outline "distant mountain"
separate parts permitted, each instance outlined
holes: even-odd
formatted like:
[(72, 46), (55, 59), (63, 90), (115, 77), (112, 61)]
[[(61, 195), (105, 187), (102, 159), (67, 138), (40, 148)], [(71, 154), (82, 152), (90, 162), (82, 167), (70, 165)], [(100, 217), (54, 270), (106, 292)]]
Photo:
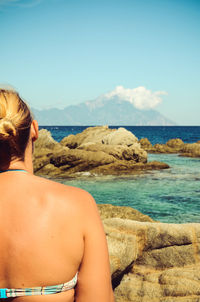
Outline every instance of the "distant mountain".
[(171, 125), (175, 125), (175, 123), (162, 115), (157, 111), (152, 109), (144, 110), (138, 109), (134, 107), (134, 105), (127, 101), (121, 99), (115, 96), (109, 99), (104, 98), (100, 97), (95, 100), (82, 103), (75, 105), (71, 105), (63, 109), (58, 109), (54, 108), (46, 110), (39, 110), (32, 108), (35, 117), (38, 121), (40, 126), (41, 125), (106, 125), (104, 124), (113, 125)]

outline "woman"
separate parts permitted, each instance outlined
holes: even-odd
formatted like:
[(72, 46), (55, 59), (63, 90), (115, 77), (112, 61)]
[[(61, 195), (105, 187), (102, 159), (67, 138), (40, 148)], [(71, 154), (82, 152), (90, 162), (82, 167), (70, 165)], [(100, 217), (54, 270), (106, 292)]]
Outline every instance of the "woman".
[(95, 202), (90, 194), (80, 189), (64, 185), (42, 178), (33, 175), (32, 155), (33, 149), (33, 142), (38, 138), (38, 127), (37, 122), (33, 120), (29, 109), (16, 92), (0, 89), (0, 190), (1, 194), (0, 205), (0, 301), (35, 302), (51, 301), (62, 302), (110, 302), (114, 301), (110, 278), (109, 260), (105, 235)]

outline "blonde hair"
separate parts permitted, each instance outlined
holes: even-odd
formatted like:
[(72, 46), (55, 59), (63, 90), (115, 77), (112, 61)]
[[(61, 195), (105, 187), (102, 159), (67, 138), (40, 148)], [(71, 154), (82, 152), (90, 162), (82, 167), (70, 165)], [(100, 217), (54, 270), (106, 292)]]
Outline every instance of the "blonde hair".
[(20, 97), (18, 93), (12, 90), (0, 89), (0, 162), (4, 162), (16, 158), (24, 159), (24, 154), (28, 141), (30, 133), (30, 127), (33, 119), (30, 110), (27, 105)]

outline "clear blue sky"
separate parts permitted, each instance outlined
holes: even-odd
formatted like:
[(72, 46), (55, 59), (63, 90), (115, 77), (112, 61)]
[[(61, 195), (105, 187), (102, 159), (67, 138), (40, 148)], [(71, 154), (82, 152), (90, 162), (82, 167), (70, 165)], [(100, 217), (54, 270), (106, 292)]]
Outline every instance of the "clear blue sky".
[(0, 0), (0, 83), (12, 84), (29, 103), (32, 107), (41, 108), (70, 105), (94, 99), (100, 95), (114, 90), (117, 85), (132, 89), (142, 86), (151, 91), (164, 91), (169, 94), (162, 96), (163, 101), (155, 108), (169, 118), (182, 125), (200, 125), (200, 0), (23, 0)]

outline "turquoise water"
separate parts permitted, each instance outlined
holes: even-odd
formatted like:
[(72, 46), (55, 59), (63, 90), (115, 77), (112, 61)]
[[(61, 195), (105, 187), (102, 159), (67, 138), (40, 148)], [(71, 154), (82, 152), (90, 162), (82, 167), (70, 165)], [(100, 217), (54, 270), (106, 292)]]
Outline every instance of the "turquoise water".
[[(179, 157), (178, 155), (173, 155), (162, 154), (164, 155), (148, 154), (148, 160), (156, 160), (165, 162), (170, 165), (170, 169), (149, 172), (133, 176), (117, 177), (108, 176), (100, 177), (91, 177), (79, 179), (57, 181), (82, 188), (90, 192), (98, 203), (110, 203), (114, 205), (130, 206), (148, 215), (154, 219), (163, 222), (179, 223), (190, 222), (200, 222), (200, 159)], [(200, 126), (123, 126), (128, 130), (135, 134), (138, 138), (147, 137), (152, 144), (159, 143), (165, 143), (172, 138), (180, 138), (186, 143), (193, 143), (200, 139)], [(70, 134), (76, 134), (85, 130), (86, 126), (46, 126), (40, 127), (48, 129), (51, 133), (55, 140), (59, 141), (64, 137)], [(119, 126), (113, 127), (111, 128), (118, 128)]]
[(134, 208), (151, 217), (156, 220), (163, 222), (177, 223), (194, 222), (200, 222), (200, 159), (195, 159), (166, 154), (163, 155), (149, 154), (148, 160), (156, 160), (165, 162), (169, 164), (171, 168), (164, 170), (150, 172), (133, 176), (117, 177), (108, 176), (102, 177), (92, 177), (80, 179), (64, 180), (57, 180), (66, 184), (79, 187), (86, 190), (92, 194), (97, 203), (110, 203), (114, 205), (129, 206)]

